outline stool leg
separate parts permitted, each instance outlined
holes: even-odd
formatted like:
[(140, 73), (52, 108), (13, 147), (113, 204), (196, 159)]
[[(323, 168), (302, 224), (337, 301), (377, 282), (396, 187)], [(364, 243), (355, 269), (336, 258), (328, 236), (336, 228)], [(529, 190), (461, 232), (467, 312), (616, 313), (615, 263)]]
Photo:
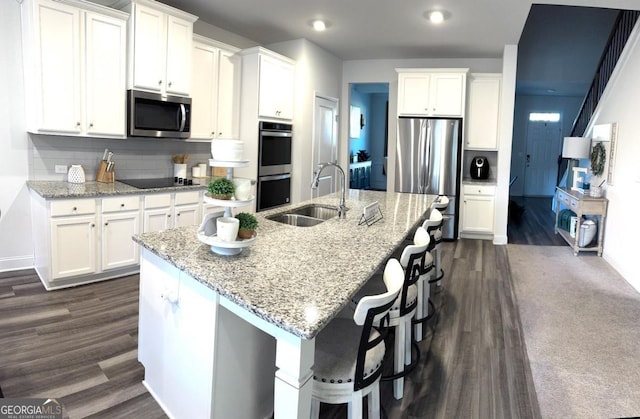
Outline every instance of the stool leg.
[(373, 419), (380, 419), (380, 398), (379, 385), (379, 381), (377, 381), (372, 385), (372, 389), (368, 396), (368, 418)]
[(363, 411), (362, 406), (363, 402), (362, 397), (362, 391), (357, 391), (352, 394), (351, 402), (348, 402), (348, 419), (362, 419), (363, 415)]
[(441, 250), (439, 245), (438, 244), (435, 248), (435, 270), (436, 274), (435, 274), (437, 278), (441, 278), (436, 283), (436, 284), (439, 288), (442, 284), (442, 283), (441, 279), (443, 275), (443, 273), (441, 269)]
[[(430, 282), (432, 269), (428, 273), (421, 275), (421, 276), (417, 283), (418, 289), (418, 299), (416, 313), (416, 319), (425, 319), (429, 314)], [(423, 339), (425, 334), (424, 322), (416, 323), (414, 328), (415, 340), (420, 343)]]
[[(406, 323), (401, 319), (399, 323), (396, 327), (395, 333), (396, 333), (394, 345), (394, 373), (399, 373), (403, 371), (405, 363), (404, 357), (405, 353), (405, 348), (404, 350), (406, 335)], [(400, 400), (403, 396), (403, 391), (404, 379), (402, 376), (401, 378), (395, 379), (393, 384), (394, 390), (394, 397)]]
[(405, 324), (405, 331), (406, 329), (404, 344), (405, 355), (404, 356), (404, 365), (410, 365), (412, 360), (411, 346), (412, 340), (412, 317), (406, 317)]
[(317, 419), (319, 418), (320, 406), (320, 401), (317, 399), (313, 398), (312, 400), (311, 407), (311, 411), (310, 418), (313, 419)]
[[(425, 289), (429, 289), (429, 284), (424, 279), (424, 275), (416, 282), (418, 294), (417, 297), (417, 303), (416, 318), (423, 318), (423, 314), (425, 305), (428, 305), (428, 296), (426, 300), (424, 299)], [(414, 328), (414, 332), (416, 341), (418, 342), (422, 341), (423, 337), (423, 332), (422, 323), (417, 323)]]

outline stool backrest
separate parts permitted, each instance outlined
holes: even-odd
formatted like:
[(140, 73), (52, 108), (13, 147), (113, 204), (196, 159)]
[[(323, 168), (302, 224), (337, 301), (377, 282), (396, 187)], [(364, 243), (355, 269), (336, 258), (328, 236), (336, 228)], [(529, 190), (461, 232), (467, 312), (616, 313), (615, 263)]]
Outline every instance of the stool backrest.
[(399, 297), (400, 299), (399, 311), (400, 316), (405, 315), (414, 309), (417, 304), (417, 300), (408, 301), (408, 291), (409, 287), (417, 282), (422, 272), (422, 267), (424, 256), (427, 250), (430, 240), (429, 233), (422, 227), (418, 227), (414, 235), (414, 245), (407, 245), (403, 251), (400, 259), (400, 263), (404, 268), (405, 275), (402, 290)]
[(447, 208), (449, 204), (449, 200), (447, 196), (441, 195), (439, 195), (433, 202), (431, 205), (431, 209), (434, 209), (443, 210)]
[[(355, 323), (362, 326), (362, 330), (356, 363), (354, 386), (354, 391), (358, 391), (374, 382), (382, 374), (382, 365), (379, 365), (377, 371), (369, 372), (366, 377), (364, 368), (367, 352), (375, 347), (384, 340), (388, 323), (388, 312), (393, 305), (402, 288), (404, 280), (404, 271), (397, 259), (392, 258), (387, 262), (383, 275), (383, 280), (387, 289), (387, 293), (362, 297), (356, 307), (353, 318)], [(377, 333), (373, 333), (375, 324), (379, 324)]]
[(428, 250), (432, 251), (436, 243), (434, 236), (435, 231), (442, 228), (443, 222), (443, 217), (441, 212), (437, 209), (432, 209), (430, 213), (430, 217), (424, 221), (422, 227), (426, 229), (429, 234), (431, 239)]

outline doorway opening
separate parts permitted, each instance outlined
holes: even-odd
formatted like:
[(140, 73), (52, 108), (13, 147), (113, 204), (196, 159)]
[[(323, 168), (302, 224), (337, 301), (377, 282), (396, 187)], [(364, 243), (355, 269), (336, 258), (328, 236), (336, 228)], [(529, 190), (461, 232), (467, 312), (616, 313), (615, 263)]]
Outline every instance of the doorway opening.
[(386, 191), (387, 180), (388, 122), (389, 83), (350, 83), (349, 109), (350, 115), (346, 119), (349, 123), (349, 188), (354, 189), (366, 189)]

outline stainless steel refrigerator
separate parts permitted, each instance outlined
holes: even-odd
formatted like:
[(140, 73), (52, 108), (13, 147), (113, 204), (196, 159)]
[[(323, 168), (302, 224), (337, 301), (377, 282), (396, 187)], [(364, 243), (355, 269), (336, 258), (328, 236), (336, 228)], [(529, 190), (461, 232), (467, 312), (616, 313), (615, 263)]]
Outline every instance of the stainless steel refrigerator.
[(443, 239), (456, 239), (458, 234), (459, 194), (459, 182), (461, 158), (462, 119), (399, 117), (398, 122), (398, 132), (396, 152), (395, 187), (396, 192), (420, 193), (438, 195), (446, 195), (450, 201), (448, 208), (443, 212)]

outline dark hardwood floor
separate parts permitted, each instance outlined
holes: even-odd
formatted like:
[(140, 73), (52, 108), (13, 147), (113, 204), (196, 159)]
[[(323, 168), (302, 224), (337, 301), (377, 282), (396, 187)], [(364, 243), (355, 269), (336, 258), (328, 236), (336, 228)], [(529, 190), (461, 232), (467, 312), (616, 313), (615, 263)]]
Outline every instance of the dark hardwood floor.
[(507, 231), (508, 241), (511, 244), (518, 244), (548, 246), (569, 246), (559, 235), (554, 234), (555, 214), (552, 209), (552, 197), (510, 197), (511, 201), (509, 212)]
[[(34, 272), (28, 270), (0, 274), (0, 384), (6, 397), (49, 397), (61, 399), (69, 417), (142, 418), (165, 417), (162, 411), (141, 384), (144, 368), (136, 361), (138, 277), (134, 276), (53, 292), (45, 292)], [(420, 343), (421, 355), (419, 364), (406, 379), (405, 396), (401, 401), (393, 399), (391, 382), (381, 383), (382, 418), (539, 418), (540, 414), (532, 381), (509, 271), (506, 247), (492, 245), (490, 241), (460, 240), (443, 243), (443, 265), (446, 274), (441, 291), (431, 293), (437, 314), (428, 322), (427, 338)], [(321, 411), (322, 418), (346, 418), (346, 407), (323, 405)]]

